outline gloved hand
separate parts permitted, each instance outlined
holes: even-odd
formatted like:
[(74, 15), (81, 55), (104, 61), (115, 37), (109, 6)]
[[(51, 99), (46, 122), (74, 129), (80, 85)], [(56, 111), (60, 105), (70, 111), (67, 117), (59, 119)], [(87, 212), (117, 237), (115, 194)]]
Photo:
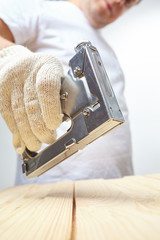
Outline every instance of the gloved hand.
[(13, 134), (13, 144), (17, 153), (22, 154), (26, 146), (31, 151), (36, 151), (40, 149), (42, 142), (49, 144), (53, 143), (56, 137), (55, 130), (62, 122), (63, 115), (61, 109), (60, 95), (61, 79), (63, 76), (63, 69), (58, 59), (51, 55), (44, 53), (34, 53), (22, 46), (16, 45), (0, 50), (0, 111), (8, 127)]

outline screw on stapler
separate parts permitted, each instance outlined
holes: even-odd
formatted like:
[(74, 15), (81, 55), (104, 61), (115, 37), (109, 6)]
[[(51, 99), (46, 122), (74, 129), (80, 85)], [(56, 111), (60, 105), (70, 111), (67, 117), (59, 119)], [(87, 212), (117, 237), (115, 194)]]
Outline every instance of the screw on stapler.
[(124, 119), (104, 67), (100, 56), (96, 48), (88, 41), (83, 41), (77, 45), (75, 49), (76, 53), (70, 61), (69, 64), (69, 70), (67, 75), (62, 81), (61, 93), (60, 93), (62, 108), (64, 115), (64, 120), (69, 119), (71, 120), (71, 126), (69, 130), (53, 144), (38, 153), (33, 153), (26, 149), (23, 155), (23, 171), (28, 178), (38, 176), (55, 166), (78, 151), (84, 148), (84, 147), (124, 122)]

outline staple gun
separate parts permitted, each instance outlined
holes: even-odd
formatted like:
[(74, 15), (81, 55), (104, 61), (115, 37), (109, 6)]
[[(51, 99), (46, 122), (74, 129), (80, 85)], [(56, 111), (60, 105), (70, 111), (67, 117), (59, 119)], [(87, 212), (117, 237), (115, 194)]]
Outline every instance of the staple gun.
[(23, 163), (22, 166), (23, 173), (29, 178), (38, 176), (55, 166), (98, 138), (105, 134), (124, 122), (124, 119), (113, 90), (99, 54), (96, 48), (88, 41), (83, 41), (75, 47), (76, 54), (72, 58), (69, 63), (69, 70), (67, 76), (62, 79), (61, 90), (60, 94), (61, 100), (62, 110), (64, 114), (64, 121), (71, 120), (71, 125), (67, 132), (58, 139), (53, 144), (48, 146), (40, 152), (30, 152), (27, 148), (22, 156)]

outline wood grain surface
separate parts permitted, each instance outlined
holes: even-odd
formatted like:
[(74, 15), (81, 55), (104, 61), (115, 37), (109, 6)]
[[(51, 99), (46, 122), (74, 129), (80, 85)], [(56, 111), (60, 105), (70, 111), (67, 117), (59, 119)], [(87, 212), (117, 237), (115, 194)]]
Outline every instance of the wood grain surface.
[(73, 183), (71, 182), (63, 183), (48, 184), (36, 185), (26, 185), (18, 187), (11, 188), (7, 190), (1, 192), (0, 197), (0, 240), (4, 239), (7, 240), (22, 240), (20, 239), (27, 240), (33, 239), (42, 240), (46, 239), (48, 240), (52, 239), (63, 240), (70, 239), (72, 227), (72, 223), (73, 191)]
[(10, 188), (0, 192), (0, 240), (51, 240), (102, 240), (160, 240), (160, 173), (146, 176), (138, 176), (126, 177), (121, 179), (107, 180), (100, 179), (96, 180), (90, 180), (71, 182), (65, 182), (36, 185), (27, 185)]

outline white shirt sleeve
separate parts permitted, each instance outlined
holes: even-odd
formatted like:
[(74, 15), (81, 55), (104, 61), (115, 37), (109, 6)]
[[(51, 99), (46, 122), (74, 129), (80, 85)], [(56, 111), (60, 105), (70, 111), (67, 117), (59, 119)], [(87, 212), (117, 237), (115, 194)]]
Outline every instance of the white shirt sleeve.
[(38, 32), (38, 26), (39, 16), (40, 16), (43, 3), (43, 0), (0, 0), (0, 17), (6, 24), (8, 26), (14, 37), (15, 41), (16, 44), (27, 45), (27, 43), (33, 41), (31, 40), (35, 39)]

